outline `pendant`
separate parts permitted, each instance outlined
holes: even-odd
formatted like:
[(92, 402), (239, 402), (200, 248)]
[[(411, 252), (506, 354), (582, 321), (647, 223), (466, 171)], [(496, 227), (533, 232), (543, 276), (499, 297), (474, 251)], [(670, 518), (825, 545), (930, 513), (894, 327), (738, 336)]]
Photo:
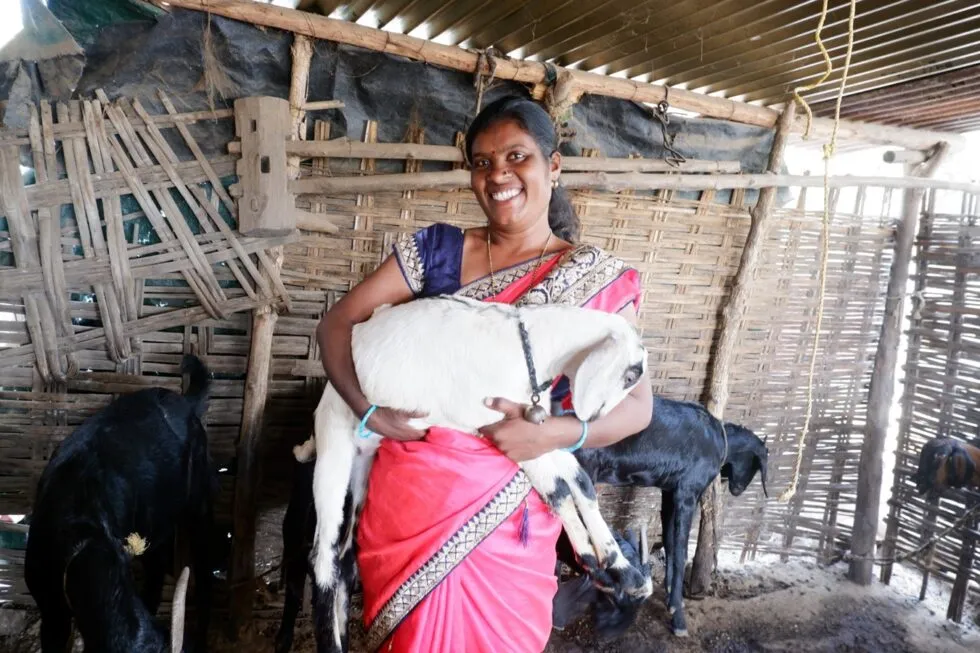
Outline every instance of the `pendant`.
[(524, 419), (535, 424), (540, 424), (544, 422), (548, 416), (547, 410), (539, 404), (534, 404), (525, 408), (524, 413)]

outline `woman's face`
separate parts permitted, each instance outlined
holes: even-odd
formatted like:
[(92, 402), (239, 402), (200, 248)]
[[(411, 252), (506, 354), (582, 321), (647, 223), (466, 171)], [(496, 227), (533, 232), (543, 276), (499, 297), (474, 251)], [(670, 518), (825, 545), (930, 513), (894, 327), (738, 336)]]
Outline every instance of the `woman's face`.
[(527, 228), (539, 220), (547, 220), (553, 178), (557, 179), (560, 172), (560, 154), (556, 153), (549, 157), (544, 156), (533, 138), (515, 120), (503, 120), (493, 123), (474, 138), (472, 149), (471, 186), (490, 223), (494, 228), (507, 230)]

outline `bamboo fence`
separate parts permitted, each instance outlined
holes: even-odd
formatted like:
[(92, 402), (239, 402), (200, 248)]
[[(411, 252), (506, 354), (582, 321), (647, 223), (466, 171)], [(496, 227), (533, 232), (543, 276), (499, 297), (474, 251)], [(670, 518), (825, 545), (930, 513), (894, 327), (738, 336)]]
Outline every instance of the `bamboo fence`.
[[(930, 193), (916, 243), (915, 302), (910, 320), (904, 393), (902, 397), (894, 477), (884, 552), (887, 556), (909, 552), (960, 520), (967, 512), (980, 504), (980, 493), (968, 490), (948, 491), (934, 504), (916, 493), (912, 477), (918, 465), (918, 455), (925, 443), (935, 437), (951, 437), (976, 444), (980, 437), (980, 369), (976, 362), (980, 344), (980, 230), (980, 195), (961, 194), (959, 211), (946, 200), (945, 212), (937, 211), (937, 195)], [(948, 536), (909, 561), (923, 571), (923, 592), (932, 575), (954, 584), (947, 616), (960, 622), (968, 594), (980, 594), (980, 571), (974, 554), (980, 533), (977, 517), (959, 524)], [(885, 566), (882, 579), (889, 580), (892, 568)]]
[[(110, 101), (100, 92), (97, 99), (33, 107), (29, 131), (0, 131), (0, 407), (0, 515), (29, 513), (37, 481), (53, 449), (82, 421), (117, 395), (152, 385), (180, 390), (179, 362), (185, 351), (200, 354), (216, 375), (207, 420), (213, 458), (223, 472), (217, 515), (223, 528), (229, 515), (250, 325), (242, 310), (284, 302), (297, 309), (319, 310), (321, 294), (286, 291), (269, 251), (293, 238), (245, 238), (235, 231), (236, 207), (225, 188), (234, 178), (234, 156), (205, 157), (195, 139), (195, 124), (203, 120), (229, 120), (231, 111), (179, 113), (163, 93), (159, 96), (166, 113), (151, 115), (138, 102)], [(22, 552), (0, 551), (0, 599), (26, 599), (21, 567)]]

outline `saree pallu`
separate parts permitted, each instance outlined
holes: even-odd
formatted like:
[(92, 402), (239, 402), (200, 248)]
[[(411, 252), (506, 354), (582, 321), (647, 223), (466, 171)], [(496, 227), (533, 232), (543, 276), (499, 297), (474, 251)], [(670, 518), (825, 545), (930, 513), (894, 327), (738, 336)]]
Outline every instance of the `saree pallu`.
[[(383, 441), (371, 469), (367, 495), (358, 526), (358, 564), (364, 592), (364, 615), (369, 650), (435, 653), (474, 653), (537, 652), (543, 650), (551, 633), (552, 599), (557, 588), (555, 547), (562, 525), (536, 493), (519, 467), (489, 442), (458, 431), (433, 427), (422, 440), (413, 442)], [(457, 293), (482, 300), (515, 304), (566, 303), (614, 313), (639, 299), (638, 273), (594, 247), (580, 246), (544, 262), (536, 271), (528, 263), (498, 274), (498, 283), (507, 286), (494, 297), (486, 278), (459, 289)], [(521, 543), (522, 520), (529, 537)]]

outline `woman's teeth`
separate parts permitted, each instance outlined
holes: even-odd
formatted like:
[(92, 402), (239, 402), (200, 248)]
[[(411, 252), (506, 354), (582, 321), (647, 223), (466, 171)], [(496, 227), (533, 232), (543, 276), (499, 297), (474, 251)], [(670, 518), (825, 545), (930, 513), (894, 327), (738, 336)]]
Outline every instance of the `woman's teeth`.
[(513, 198), (520, 194), (521, 189), (510, 189), (506, 190), (497, 192), (491, 194), (492, 199), (496, 201), (505, 201)]

